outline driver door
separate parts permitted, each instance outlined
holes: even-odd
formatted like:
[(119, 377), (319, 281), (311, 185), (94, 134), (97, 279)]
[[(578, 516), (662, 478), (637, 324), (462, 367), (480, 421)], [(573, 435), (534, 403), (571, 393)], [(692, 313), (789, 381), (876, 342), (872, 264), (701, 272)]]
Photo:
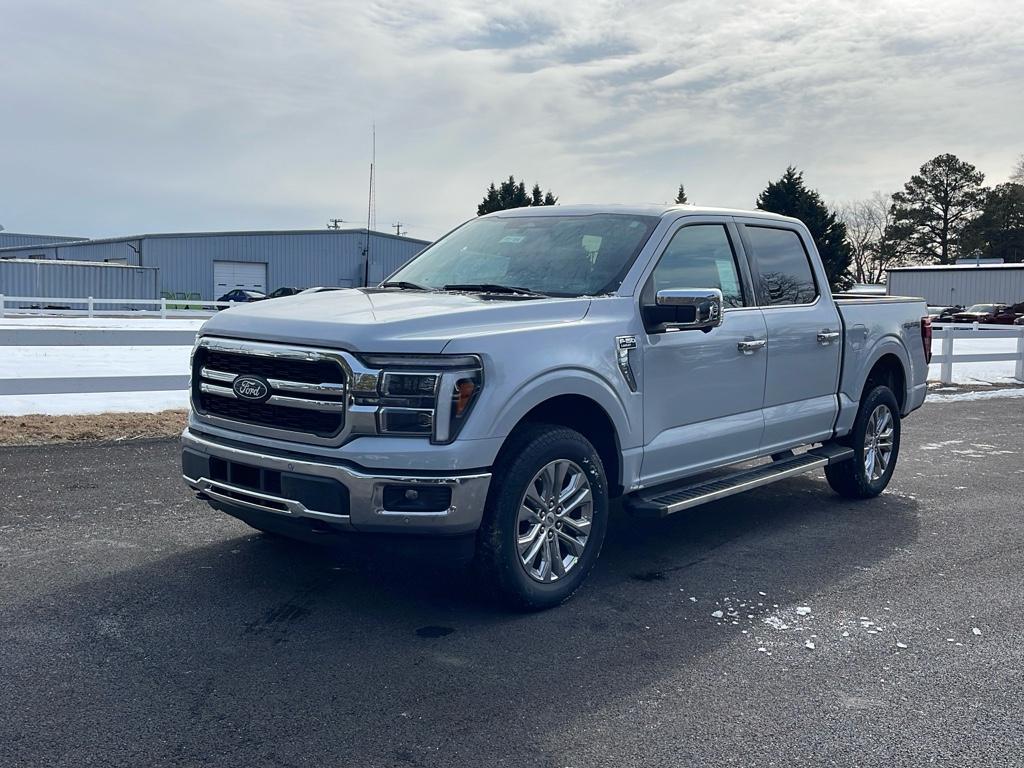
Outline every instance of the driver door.
[(766, 374), (766, 323), (757, 305), (736, 228), (728, 218), (688, 218), (671, 234), (641, 290), (641, 307), (653, 304), (658, 289), (719, 288), (723, 295), (723, 322), (713, 329), (664, 330), (649, 326), (643, 338), (644, 404), (644, 451), (641, 473), (644, 486), (660, 484), (710, 468), (758, 455), (764, 429), (763, 402)]

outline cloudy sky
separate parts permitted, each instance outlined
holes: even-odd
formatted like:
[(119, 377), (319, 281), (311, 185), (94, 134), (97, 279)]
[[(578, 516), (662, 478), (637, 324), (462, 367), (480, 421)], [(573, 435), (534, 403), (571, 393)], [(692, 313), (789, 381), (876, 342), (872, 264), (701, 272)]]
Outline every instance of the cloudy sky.
[(1004, 181), (1024, 146), (1024, 2), (995, 0), (776, 0), (772, 2), (555, 0), (494, 3), (414, 2), (107, 0), (5, 0), (0, 7), (0, 221), (8, 230), (93, 236), (186, 230), (322, 227), (330, 216), (365, 223), (371, 123), (377, 126), (377, 226), (382, 230), (401, 219), (411, 235), (432, 238), (473, 214), (488, 182), (511, 173), (552, 189), (562, 202), (665, 202), (683, 181), (694, 203), (748, 208), (766, 182), (794, 163), (830, 201), (897, 189), (926, 159), (948, 150), (977, 165), (992, 183)]

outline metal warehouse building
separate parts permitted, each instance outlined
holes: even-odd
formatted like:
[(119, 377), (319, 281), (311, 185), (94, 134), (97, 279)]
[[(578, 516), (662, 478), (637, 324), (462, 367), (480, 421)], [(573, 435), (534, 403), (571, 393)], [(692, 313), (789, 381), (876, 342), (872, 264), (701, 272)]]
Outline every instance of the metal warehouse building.
[(1013, 304), (1024, 301), (1024, 264), (964, 264), (958, 265), (906, 267), (888, 269), (888, 294), (924, 297), (929, 305), (944, 306), (962, 305), (967, 306), (978, 303), (998, 303)]
[[(379, 282), (426, 246), (427, 241), (364, 230), (304, 230), (151, 234), (120, 238), (57, 241), (0, 248), (0, 259), (52, 260), (103, 263), (156, 269), (157, 292), (152, 298), (164, 295), (212, 300), (236, 288), (248, 288), (268, 292), (284, 286), (304, 288), (318, 286), (355, 287)], [(73, 290), (72, 296), (85, 296), (86, 287), (72, 276), (66, 289)], [(16, 295), (0, 281), (0, 293)]]

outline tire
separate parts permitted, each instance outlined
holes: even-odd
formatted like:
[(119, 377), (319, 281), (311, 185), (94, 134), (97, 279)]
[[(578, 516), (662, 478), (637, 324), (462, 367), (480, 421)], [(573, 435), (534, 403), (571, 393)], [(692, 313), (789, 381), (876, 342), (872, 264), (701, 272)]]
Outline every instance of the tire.
[[(900, 449), (901, 426), (898, 403), (895, 396), (889, 387), (880, 385), (872, 388), (862, 400), (851, 433), (841, 441), (854, 449), (854, 459), (827, 466), (825, 470), (826, 478), (834, 491), (844, 497), (858, 499), (872, 498), (880, 494), (888, 485), (896, 465)], [(885, 452), (886, 444), (890, 450)]]
[[(477, 565), (481, 578), (508, 604), (520, 610), (541, 610), (560, 605), (580, 587), (599, 555), (607, 527), (608, 507), (608, 485), (603, 465), (593, 445), (579, 432), (557, 425), (527, 424), (515, 430), (496, 462), (477, 545)], [(556, 483), (561, 483), (557, 499), (552, 490)], [(547, 507), (545, 499), (555, 498), (555, 504)]]

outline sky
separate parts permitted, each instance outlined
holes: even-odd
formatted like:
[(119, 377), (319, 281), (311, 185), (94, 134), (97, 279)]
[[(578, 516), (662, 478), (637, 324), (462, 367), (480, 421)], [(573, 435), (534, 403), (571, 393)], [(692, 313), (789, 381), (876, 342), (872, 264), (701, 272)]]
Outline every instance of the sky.
[(865, 0), (626, 2), (600, 0), (394, 2), (118, 0), (4, 0), (0, 5), (0, 223), (10, 231), (93, 236), (204, 230), (322, 228), (332, 216), (365, 227), (372, 125), (376, 125), (376, 226), (389, 232), (399, 220), (411, 236), (433, 239), (472, 216), (489, 183), (511, 175), (552, 190), (562, 203), (658, 203), (671, 201), (680, 182), (696, 204), (751, 208), (759, 191), (792, 163), (827, 200), (838, 202), (898, 189), (923, 162), (946, 151), (977, 165), (991, 183), (1005, 182), (1024, 147), (1024, 4), (1018, 0)]

